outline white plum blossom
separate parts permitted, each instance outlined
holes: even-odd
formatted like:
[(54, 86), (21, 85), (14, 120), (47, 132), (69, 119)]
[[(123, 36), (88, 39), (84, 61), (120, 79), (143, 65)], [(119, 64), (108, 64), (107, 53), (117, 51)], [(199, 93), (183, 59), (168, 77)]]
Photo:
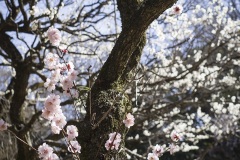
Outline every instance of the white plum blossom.
[(68, 151), (74, 153), (81, 153), (81, 148), (80, 144), (76, 141), (71, 141), (68, 143), (70, 143), (68, 147)]
[(34, 20), (31, 25), (32, 31), (36, 31), (38, 29), (38, 25), (39, 21), (38, 20)]
[(68, 138), (67, 136), (68, 140), (72, 140), (78, 136), (78, 131), (77, 127), (73, 125), (69, 125), (68, 127), (67, 125), (67, 132)]
[(130, 113), (129, 112), (126, 116), (126, 118), (127, 119), (123, 120), (123, 122), (127, 128), (129, 128), (134, 125), (134, 120), (135, 120), (134, 116)]
[(53, 46), (59, 46), (59, 45), (61, 41), (61, 34), (59, 30), (53, 27), (50, 27), (47, 32), (47, 35), (50, 42)]
[(159, 160), (159, 157), (153, 153), (148, 153), (148, 155), (147, 160)]

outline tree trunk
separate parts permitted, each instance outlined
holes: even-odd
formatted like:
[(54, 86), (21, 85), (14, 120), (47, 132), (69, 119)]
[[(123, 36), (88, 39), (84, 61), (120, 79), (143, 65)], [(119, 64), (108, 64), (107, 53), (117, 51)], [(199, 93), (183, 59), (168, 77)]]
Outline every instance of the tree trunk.
[[(122, 31), (109, 57), (103, 66), (94, 85), (92, 87), (87, 105), (87, 114), (83, 122), (79, 126), (80, 133), (79, 140), (82, 147), (81, 160), (108, 160), (112, 159), (117, 160), (126, 159), (124, 148), (124, 141), (127, 130), (123, 124), (123, 120), (128, 112), (131, 112), (131, 107), (129, 99), (125, 94), (125, 88), (127, 84), (127, 79), (132, 78), (131, 71), (135, 69), (141, 56), (142, 50), (145, 44), (145, 31), (151, 23), (154, 20), (167, 9), (177, 1), (175, 0), (149, 0), (141, 3), (140, 0), (117, 0), (118, 8), (120, 12), (122, 23)], [(104, 146), (109, 137), (107, 136), (113, 132), (119, 132), (122, 136), (121, 149), (117, 151), (115, 150), (107, 151)]]
[[(8, 89), (13, 89), (14, 92), (10, 93), (5, 98), (10, 99), (11, 103), (10, 104), (10, 111), (9, 113), (11, 121), (11, 124), (13, 124), (12, 131), (21, 139), (26, 142), (30, 142), (29, 146), (31, 143), (29, 140), (29, 136), (28, 131), (30, 127), (31, 126), (26, 126), (25, 122), (23, 122), (22, 115), (23, 103), (24, 105), (26, 94), (27, 96), (27, 90), (28, 82), (31, 72), (31, 59), (27, 58), (23, 60), (22, 56), (18, 50), (12, 42), (10, 36), (4, 33), (0, 33), (0, 37), (2, 38), (2, 42), (0, 43), (0, 47), (7, 53), (12, 62), (14, 68), (16, 72), (16, 75), (12, 80), (10, 84), (11, 87)], [(15, 159), (20, 160), (29, 160), (29, 158), (31, 158), (32, 153), (28, 146), (24, 144), (18, 138), (17, 141), (18, 153)]]

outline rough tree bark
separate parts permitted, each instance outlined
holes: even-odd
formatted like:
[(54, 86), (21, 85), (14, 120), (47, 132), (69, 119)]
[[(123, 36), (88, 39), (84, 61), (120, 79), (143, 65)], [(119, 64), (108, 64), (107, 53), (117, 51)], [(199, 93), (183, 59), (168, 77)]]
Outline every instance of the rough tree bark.
[(92, 87), (91, 92), (89, 95), (89, 101), (87, 107), (87, 114), (83, 122), (78, 126), (80, 131), (79, 141), (82, 147), (81, 160), (99, 160), (103, 159), (108, 160), (113, 159), (117, 160), (126, 159), (124, 150), (118, 151), (107, 151), (104, 146), (105, 143), (108, 138), (108, 134), (112, 132), (119, 132), (122, 136), (123, 141), (122, 141), (121, 145), (124, 149), (124, 138), (126, 133), (126, 130), (122, 122), (127, 112), (131, 112), (131, 106), (128, 98), (124, 93), (124, 88), (127, 84), (127, 79), (131, 78), (131, 71), (135, 69), (141, 56), (142, 50), (145, 44), (145, 31), (151, 23), (154, 20), (162, 13), (176, 2), (176, 0), (148, 0), (144, 1), (136, 0), (117, 0), (118, 8), (120, 12), (122, 23), (122, 31), (118, 39), (107, 60), (103, 66), (94, 85)]
[[(13, 90), (15, 92), (12, 92), (6, 95), (6, 98), (10, 100), (11, 101), (10, 106), (10, 111), (9, 113), (12, 125), (11, 130), (17, 136), (21, 139), (26, 142), (30, 142), (29, 132), (28, 132), (31, 127), (27, 123), (23, 121), (22, 114), (23, 105), (25, 101), (25, 98), (27, 94), (27, 90), (28, 82), (31, 72), (32, 66), (30, 57), (23, 58), (18, 50), (15, 46), (11, 41), (11, 37), (5, 33), (1, 30), (0, 36), (2, 40), (0, 44), (1, 49), (5, 51), (12, 62), (13, 67), (14, 69), (15, 67), (16, 75), (11, 81), (11, 82), (9, 86), (9, 90)], [(26, 160), (30, 158), (33, 156), (33, 152), (27, 145), (23, 145), (22, 141), (17, 141), (18, 153), (16, 157), (17, 160)], [(7, 22), (5, 25), (7, 26)], [(31, 145), (31, 143), (28, 144)]]

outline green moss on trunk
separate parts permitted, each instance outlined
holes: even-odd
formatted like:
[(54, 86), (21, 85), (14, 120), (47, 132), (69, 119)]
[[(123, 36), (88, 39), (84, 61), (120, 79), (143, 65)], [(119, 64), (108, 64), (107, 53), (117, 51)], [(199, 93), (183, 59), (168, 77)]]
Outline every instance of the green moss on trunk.
[[(89, 124), (89, 119), (85, 119), (85, 124), (88, 123), (85, 127), (86, 127), (88, 131), (87, 136), (83, 137), (80, 136), (80, 141), (85, 145), (82, 148), (81, 160), (98, 159), (105, 159), (107, 160), (112, 158), (117, 159), (126, 159), (126, 156), (124, 150), (118, 151), (115, 150), (111, 151), (107, 151), (104, 146), (109, 137), (108, 138), (109, 133), (116, 132), (120, 133), (122, 137), (121, 147), (120, 148), (124, 147), (124, 143), (125, 135), (127, 130), (122, 122), (125, 117), (125, 114), (131, 110), (131, 108), (128, 97), (123, 93), (121, 88), (118, 84), (118, 86), (104, 91), (100, 91), (98, 95), (94, 94), (96, 96), (92, 102), (92, 114), (88, 116), (90, 116), (92, 121)], [(93, 152), (88, 152), (91, 150)]]

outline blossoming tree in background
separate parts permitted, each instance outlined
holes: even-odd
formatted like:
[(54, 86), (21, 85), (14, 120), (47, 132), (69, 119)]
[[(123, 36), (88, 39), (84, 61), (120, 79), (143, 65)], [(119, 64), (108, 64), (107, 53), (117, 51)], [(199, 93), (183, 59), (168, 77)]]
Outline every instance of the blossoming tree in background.
[[(0, 157), (19, 160), (30, 159), (115, 159), (148, 159), (152, 160), (165, 159), (198, 159), (237, 159), (240, 151), (236, 147), (239, 143), (239, 66), (240, 37), (239, 4), (238, 0), (204, 1), (177, 1), (148, 0), (144, 1), (136, 0), (130, 1), (124, 0), (72, 1), (68, 0), (50, 1), (46, 0), (34, 1), (19, 0), (15, 1), (0, 1), (1, 10), (0, 15), (0, 35), (1, 39), (0, 46), (1, 85), (0, 114), (0, 134), (4, 149)], [(218, 153), (219, 148), (226, 151)]]

